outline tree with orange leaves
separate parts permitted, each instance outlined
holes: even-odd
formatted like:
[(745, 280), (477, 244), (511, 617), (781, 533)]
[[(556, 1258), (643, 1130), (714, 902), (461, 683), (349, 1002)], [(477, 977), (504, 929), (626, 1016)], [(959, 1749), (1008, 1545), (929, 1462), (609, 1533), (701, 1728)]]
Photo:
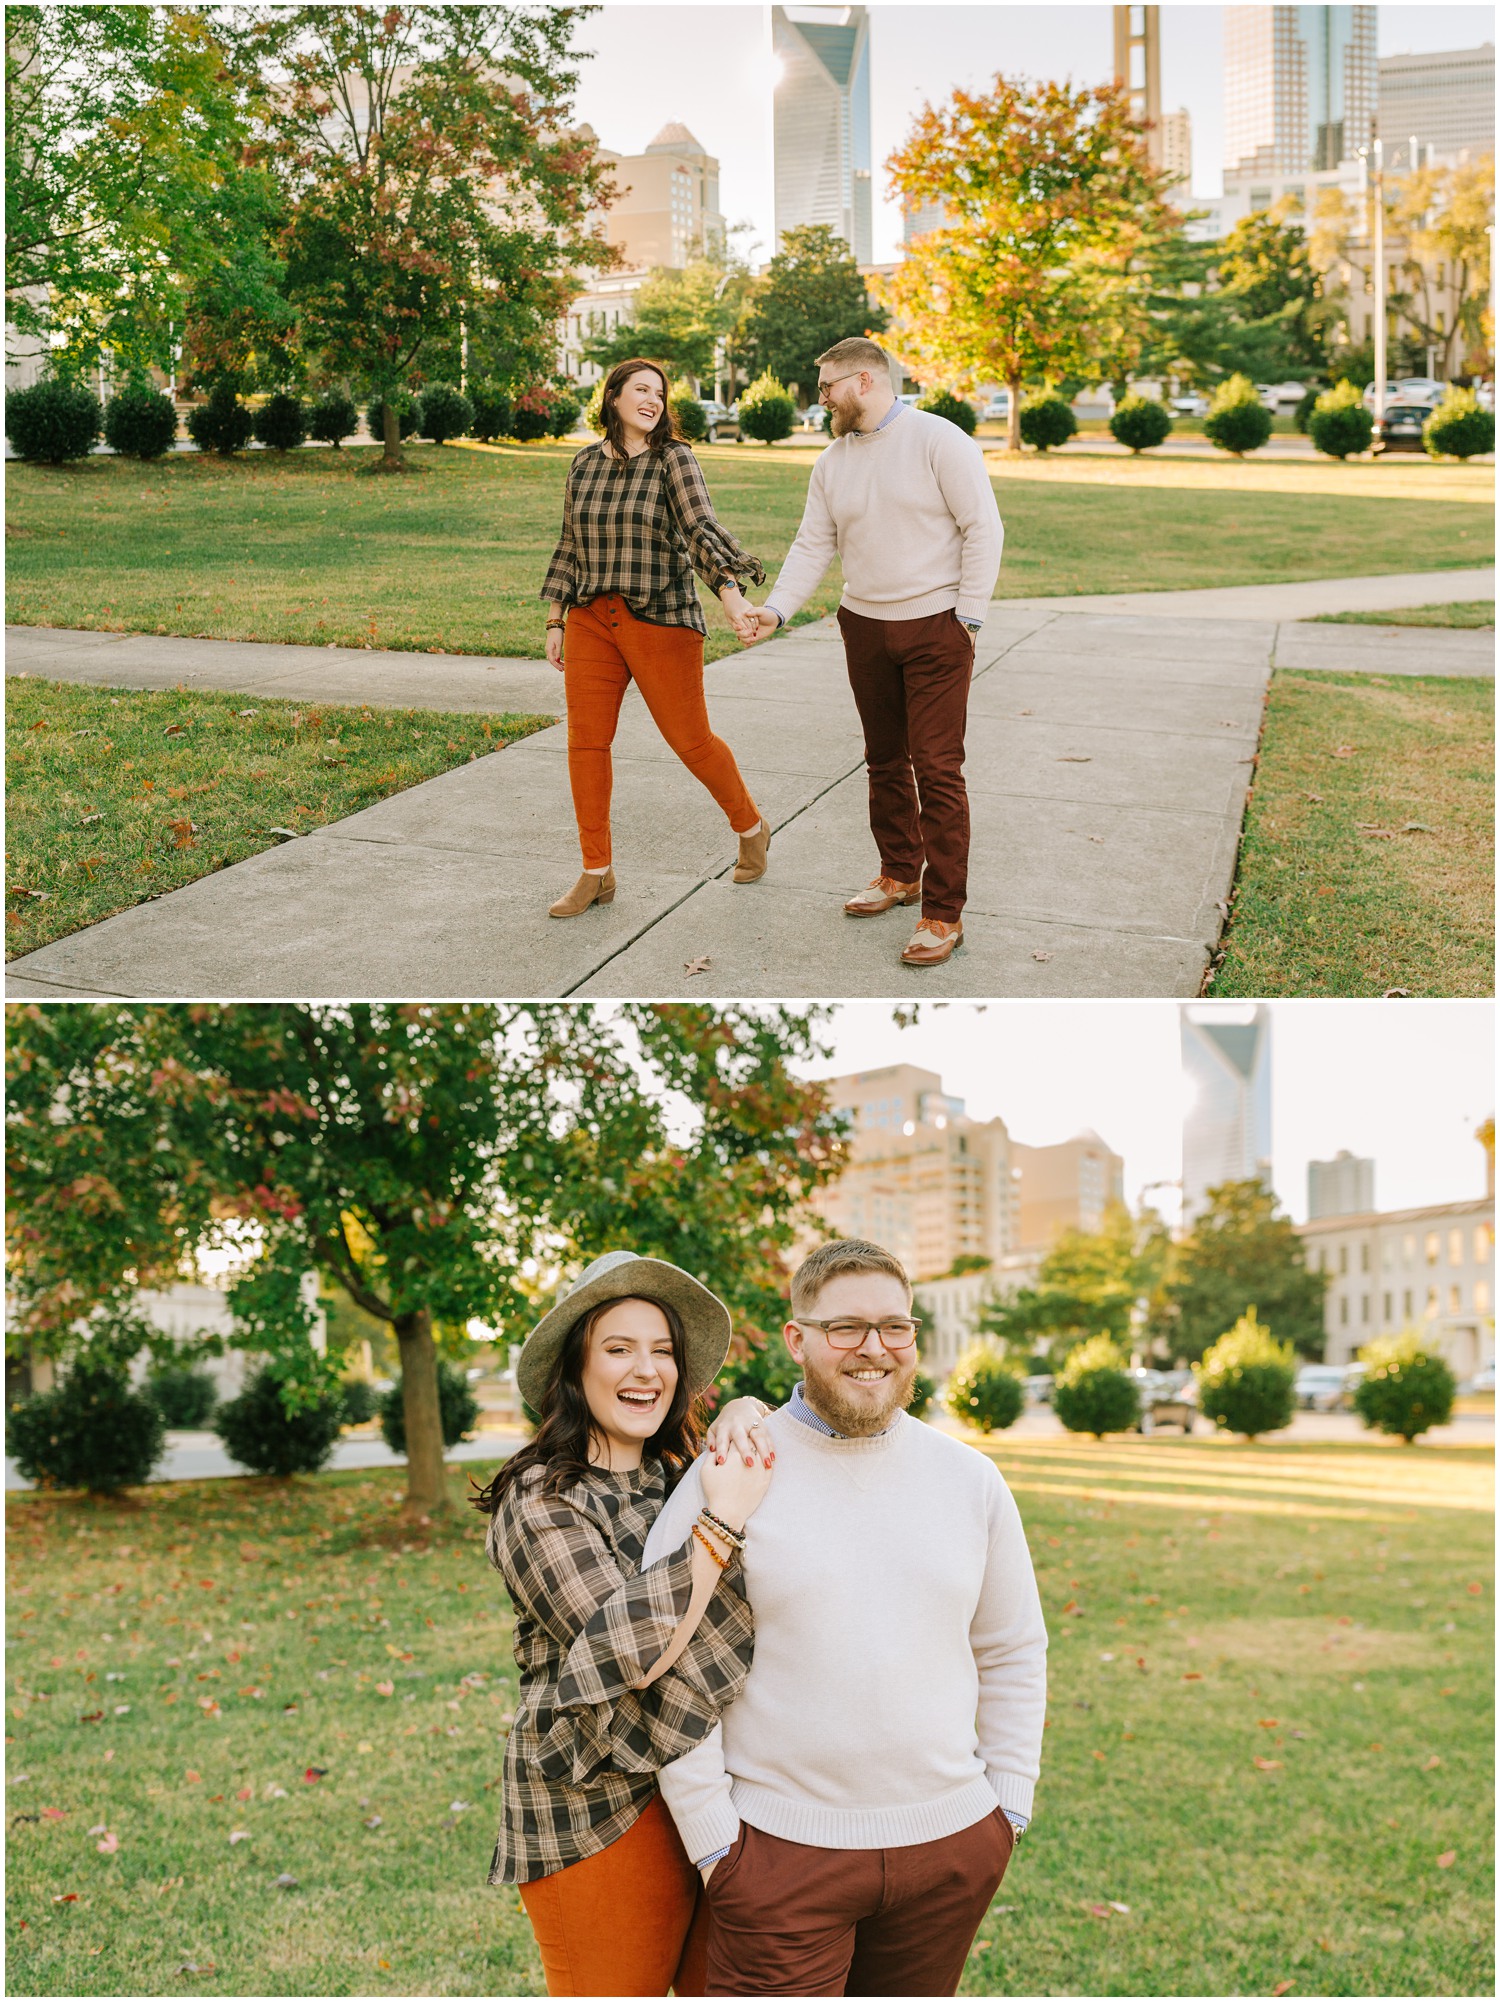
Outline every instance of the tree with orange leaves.
[(886, 161), (894, 189), (913, 207), (936, 205), (945, 225), (916, 238), (879, 293), (894, 315), (893, 342), (904, 357), (960, 388), (989, 378), (1010, 388), (1009, 450), (1020, 450), (1019, 405), (1023, 382), (1082, 374), (1109, 377), (1125, 373), (1147, 330), (1145, 254), (1181, 227), (1165, 199), (1166, 177), (1153, 170), (1121, 85), (1076, 90), (1053, 81), (1030, 86), (998, 77), (989, 93), (955, 92), (943, 107), (925, 106), (904, 145)]

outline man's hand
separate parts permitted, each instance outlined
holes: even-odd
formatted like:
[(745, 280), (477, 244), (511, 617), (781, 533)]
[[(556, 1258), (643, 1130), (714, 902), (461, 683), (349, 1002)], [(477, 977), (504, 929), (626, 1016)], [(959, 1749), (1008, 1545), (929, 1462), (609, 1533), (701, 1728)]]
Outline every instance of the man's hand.
[(718, 1862), (724, 1859), (717, 1859), (712, 1863), (708, 1864), (700, 1873), (705, 1887), (709, 1884), (714, 1871), (718, 1866)]
[(747, 645), (754, 644), (758, 640), (776, 631), (780, 624), (776, 614), (765, 607), (750, 606), (749, 610), (753, 624), (749, 631), (741, 634)]

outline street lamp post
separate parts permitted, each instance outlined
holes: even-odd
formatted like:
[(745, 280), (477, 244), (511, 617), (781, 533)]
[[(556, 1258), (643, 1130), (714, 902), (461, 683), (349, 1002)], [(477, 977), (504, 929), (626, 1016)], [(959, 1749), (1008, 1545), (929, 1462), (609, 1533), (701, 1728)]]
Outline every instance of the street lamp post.
[(1383, 166), (1383, 142), (1376, 137), (1369, 148), (1360, 148), (1361, 182), (1362, 197), (1373, 193), (1374, 204), (1372, 242), (1375, 312), (1373, 329), (1374, 345), (1375, 424), (1378, 432), (1383, 428), (1385, 409), (1386, 363), (1386, 305), (1384, 251)]

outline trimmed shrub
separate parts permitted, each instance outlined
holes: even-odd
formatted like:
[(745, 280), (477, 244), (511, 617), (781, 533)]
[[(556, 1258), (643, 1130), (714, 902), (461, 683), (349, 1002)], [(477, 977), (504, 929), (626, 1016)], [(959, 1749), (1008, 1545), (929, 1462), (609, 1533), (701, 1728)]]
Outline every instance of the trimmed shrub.
[(1278, 1343), (1264, 1325), (1258, 1322), (1253, 1305), (1229, 1330), (1211, 1345), (1193, 1367), (1200, 1391), (1200, 1409), (1220, 1429), (1242, 1435), (1251, 1440), (1289, 1426), (1294, 1411), (1295, 1357), (1291, 1343)]
[(971, 403), (946, 389), (939, 388), (930, 392), (921, 399), (916, 407), (952, 422), (968, 436), (973, 436), (977, 427), (977, 415)]
[(602, 437), (605, 431), (603, 412), (604, 380), (595, 385), (585, 407), (584, 420), (588, 427)]
[(342, 1394), (324, 1394), (311, 1405), (288, 1412), (282, 1400), (280, 1382), (267, 1366), (257, 1371), (240, 1396), (219, 1406), (213, 1427), (231, 1458), (254, 1473), (284, 1478), (297, 1473), (314, 1473), (324, 1465), (338, 1439), (343, 1411)]
[(1078, 1345), (1070, 1354), (1053, 1386), (1052, 1405), (1060, 1422), (1068, 1431), (1088, 1433), (1101, 1440), (1106, 1433), (1124, 1431), (1133, 1426), (1141, 1413), (1138, 1386), (1127, 1373), (1124, 1358), (1108, 1335), (1100, 1334)]
[[(397, 411), (399, 439), (404, 440), (416, 433), (420, 436), (422, 413), (420, 401), (410, 390), (403, 387), (397, 389), (390, 398)], [(365, 412), (366, 426), (372, 438), (378, 443), (384, 439), (383, 398), (376, 397), (368, 405)]]
[(1361, 392), (1356, 385), (1346, 381), (1336, 384), (1316, 397), (1306, 429), (1316, 449), (1321, 453), (1341, 460), (1368, 449), (1373, 436), (1374, 416), (1365, 406)]
[[(461, 1367), (439, 1356), (437, 1363), (439, 1408), (444, 1447), (450, 1447), (458, 1443), (472, 1431), (479, 1415), (479, 1404)], [(396, 1455), (406, 1452), (404, 1421), (403, 1383), (399, 1380), (379, 1400), (380, 1427), (386, 1444)]]
[(299, 448), (305, 441), (307, 430), (304, 407), (299, 398), (287, 392), (277, 391), (253, 414), (254, 436), (265, 447), (281, 452)]
[(33, 1396), (6, 1414), (7, 1447), (24, 1477), (46, 1487), (80, 1488), (107, 1495), (147, 1481), (162, 1452), (165, 1428), (160, 1412), (149, 1397), (132, 1391), (122, 1367), (81, 1357), (57, 1388)]
[(201, 1429), (219, 1401), (216, 1384), (206, 1371), (183, 1364), (166, 1364), (151, 1372), (143, 1389), (160, 1413), (164, 1424), (170, 1429)]
[(770, 444), (790, 436), (795, 422), (796, 409), (794, 398), (768, 370), (748, 387), (741, 399), (739, 413), (741, 436)]
[(1135, 454), (1161, 445), (1173, 430), (1172, 415), (1164, 402), (1136, 393), (1130, 393), (1116, 406), (1108, 421), (1110, 430), (1115, 439)]
[(1021, 406), (1019, 420), (1022, 441), (1043, 452), (1066, 443), (1077, 431), (1077, 421), (1067, 400), (1053, 392), (1039, 392), (1025, 399)]
[(584, 410), (583, 402), (569, 391), (558, 391), (552, 396), (548, 413), (548, 429), (546, 435), (556, 438), (566, 437), (577, 427)]
[(1313, 388), (1306, 391), (1295, 407), (1293, 415), (1294, 426), (1299, 433), (1307, 434), (1312, 413), (1321, 393), (1318, 389)]
[(50, 378), (5, 396), (5, 432), (18, 455), (26, 461), (56, 464), (88, 455), (103, 432), (103, 413), (98, 397), (84, 386)]
[(147, 461), (162, 456), (172, 447), (177, 433), (177, 414), (171, 397), (142, 379), (127, 384), (111, 398), (104, 411), (103, 428), (105, 442), (118, 454)]
[(986, 1433), (1011, 1426), (1024, 1410), (1025, 1394), (1021, 1379), (1000, 1349), (983, 1342), (971, 1346), (958, 1360), (949, 1378), (945, 1398), (948, 1408), (959, 1420)]
[(702, 404), (689, 385), (680, 384), (671, 391), (669, 398), (669, 409), (677, 430), (683, 439), (693, 445), (707, 438), (708, 422)]
[(342, 439), (357, 434), (359, 419), (358, 407), (345, 390), (329, 390), (308, 408), (306, 418), (308, 435), (316, 440), (333, 445), (335, 449), (341, 449)]
[(187, 413), (187, 428), (194, 445), (202, 452), (213, 451), (226, 458), (243, 449), (253, 434), (253, 420), (250, 412), (241, 402), (232, 387), (221, 385), (211, 391), (207, 402)]
[(1425, 422), (1423, 428), (1423, 445), (1430, 456), (1451, 456), (1463, 459), (1493, 450), (1495, 441), (1494, 413), (1481, 407), (1473, 390), (1450, 387), (1443, 400)]
[(1353, 1391), (1353, 1407), (1366, 1426), (1401, 1438), (1409, 1444), (1424, 1431), (1450, 1420), (1457, 1388), (1453, 1372), (1443, 1358), (1424, 1349), (1415, 1332), (1370, 1343), (1358, 1352), (1367, 1372)]
[(512, 398), (500, 385), (491, 379), (471, 386), (469, 397), (473, 413), (470, 431), (475, 438), (487, 442), (510, 433), (514, 407)]
[(345, 1425), (362, 1425), (376, 1415), (379, 1408), (379, 1397), (372, 1384), (362, 1378), (346, 1380), (341, 1387), (342, 1397), (341, 1423)]
[(468, 434), (473, 422), (474, 410), (470, 398), (452, 385), (440, 383), (428, 386), (421, 395), (422, 435), (443, 446), (448, 439)]
[(1244, 374), (1235, 374), (1218, 386), (1204, 420), (1204, 433), (1212, 444), (1238, 457), (1260, 448), (1271, 435), (1272, 418), (1261, 402), (1254, 384)]
[(912, 1389), (906, 1408), (908, 1414), (914, 1418), (925, 1420), (933, 1402), (936, 1392), (935, 1380), (919, 1369), (914, 1377)]

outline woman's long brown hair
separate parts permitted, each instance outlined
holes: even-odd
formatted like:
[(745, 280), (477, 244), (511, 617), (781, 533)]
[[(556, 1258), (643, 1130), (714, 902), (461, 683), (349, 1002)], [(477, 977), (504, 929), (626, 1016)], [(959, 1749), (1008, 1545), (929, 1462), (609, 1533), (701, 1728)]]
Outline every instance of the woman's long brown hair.
[(646, 358), (634, 358), (616, 364), (607, 376), (601, 403), (601, 412), (607, 440), (615, 456), (622, 459), (626, 456), (623, 426), (617, 407), (618, 396), (631, 375), (641, 370), (649, 370), (657, 374), (662, 383), (663, 403), (662, 415), (647, 438), (648, 451), (658, 456), (670, 442), (682, 440), (670, 408), (670, 388), (667, 376), (661, 364)]
[[(594, 1471), (589, 1456), (591, 1444), (603, 1437), (587, 1403), (582, 1381), (591, 1333), (599, 1318), (620, 1301), (611, 1299), (579, 1319), (566, 1336), (541, 1403), (536, 1435), (505, 1462), (490, 1482), (470, 1496), (472, 1506), (492, 1516), (511, 1485), (534, 1468), (542, 1469), (541, 1493), (557, 1493)], [(688, 1389), (684, 1328), (678, 1313), (669, 1303), (643, 1296), (622, 1296), (645, 1299), (663, 1314), (670, 1331), (678, 1382), (662, 1425), (644, 1444), (643, 1456), (659, 1458), (665, 1467), (669, 1491), (683, 1475), (701, 1450), (701, 1431), (698, 1399)]]

